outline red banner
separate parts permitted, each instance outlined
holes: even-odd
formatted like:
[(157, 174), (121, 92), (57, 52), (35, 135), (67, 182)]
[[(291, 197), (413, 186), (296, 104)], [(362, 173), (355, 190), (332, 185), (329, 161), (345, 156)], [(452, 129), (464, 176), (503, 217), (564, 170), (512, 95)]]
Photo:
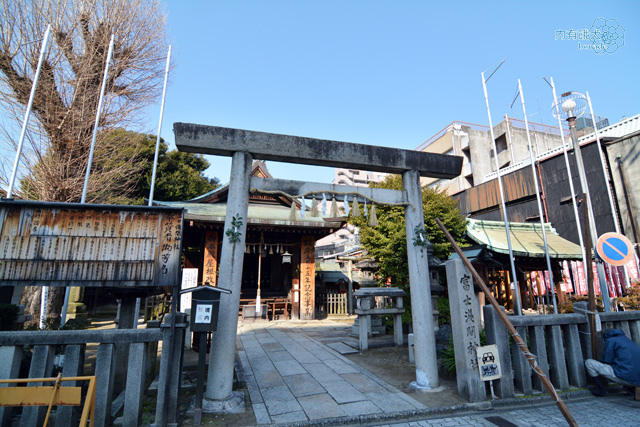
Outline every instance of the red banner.
[(569, 269), (569, 265), (568, 261), (564, 260), (562, 265), (563, 267), (563, 271), (562, 269), (563, 275), (563, 286), (564, 286), (562, 290), (566, 292), (574, 292), (574, 288), (571, 281), (571, 274)]

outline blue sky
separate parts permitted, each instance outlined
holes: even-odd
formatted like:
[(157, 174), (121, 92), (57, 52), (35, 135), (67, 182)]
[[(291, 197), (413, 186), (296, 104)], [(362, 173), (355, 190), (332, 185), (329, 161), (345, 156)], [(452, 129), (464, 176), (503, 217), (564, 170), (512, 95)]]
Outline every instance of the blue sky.
[[(505, 115), (523, 119), (520, 101), (510, 108), (517, 90), (517, 78), (522, 81), (529, 121), (557, 126), (550, 112), (553, 95), (543, 76), (553, 77), (559, 94), (571, 90), (590, 94), (596, 114), (608, 118), (611, 123), (640, 113), (638, 72), (640, 68), (639, 1), (524, 2), (470, 1), (431, 2), (425, 1), (192, 1), (166, 1), (170, 42), (175, 65), (167, 92), (162, 137), (173, 145), (173, 122), (197, 123), (408, 149), (414, 149), (454, 120), (487, 125), (488, 121), (480, 73), (506, 61), (487, 84), (494, 125)], [(614, 19), (624, 30), (624, 45), (612, 53), (597, 54), (591, 50), (580, 50), (578, 44), (585, 41), (556, 39), (556, 30), (588, 30), (596, 18)], [(333, 179), (333, 169), (268, 162), (269, 171), (277, 178), (329, 182)], [(212, 165), (206, 173), (227, 183), (231, 161), (226, 157), (206, 156)], [(149, 131), (156, 132), (160, 104), (148, 112)]]

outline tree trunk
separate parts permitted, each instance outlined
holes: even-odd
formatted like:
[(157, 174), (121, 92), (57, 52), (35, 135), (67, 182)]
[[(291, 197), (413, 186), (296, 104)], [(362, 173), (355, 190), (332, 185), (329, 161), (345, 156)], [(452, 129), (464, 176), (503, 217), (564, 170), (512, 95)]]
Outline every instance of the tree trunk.
[[(25, 314), (29, 314), (32, 315), (32, 320), (25, 323), (25, 326), (39, 325), (41, 298), (43, 287), (39, 286), (26, 286), (20, 300), (20, 304), (25, 306)], [(60, 323), (60, 317), (64, 300), (65, 288), (63, 287), (50, 287), (49, 290), (48, 302), (47, 319), (53, 319), (53, 326), (58, 327)]]

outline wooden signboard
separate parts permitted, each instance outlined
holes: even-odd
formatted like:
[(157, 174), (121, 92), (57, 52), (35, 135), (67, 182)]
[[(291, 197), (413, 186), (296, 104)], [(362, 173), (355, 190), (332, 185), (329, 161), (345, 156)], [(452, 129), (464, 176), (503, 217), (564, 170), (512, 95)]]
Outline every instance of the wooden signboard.
[(203, 284), (213, 286), (217, 286), (217, 269), (218, 237), (218, 233), (214, 231), (207, 231), (205, 234), (205, 245), (203, 269)]
[(310, 320), (314, 319), (315, 311), (315, 240), (314, 236), (302, 236), (301, 241), (301, 256), (300, 277), (301, 285), (300, 318), (304, 320)]
[(13, 201), (0, 201), (0, 286), (36, 285), (55, 286), (133, 287), (178, 285), (182, 236), (182, 210), (169, 208), (52, 203), (48, 202)]

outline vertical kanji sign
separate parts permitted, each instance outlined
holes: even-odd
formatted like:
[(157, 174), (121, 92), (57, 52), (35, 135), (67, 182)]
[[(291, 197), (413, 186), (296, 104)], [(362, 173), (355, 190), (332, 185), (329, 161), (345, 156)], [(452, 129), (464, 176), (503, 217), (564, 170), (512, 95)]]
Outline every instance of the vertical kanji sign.
[(217, 264), (218, 242), (218, 233), (213, 231), (207, 231), (205, 235), (205, 245), (203, 269), (203, 279), (202, 283), (212, 286), (217, 286)]
[(310, 320), (314, 319), (315, 305), (315, 240), (313, 236), (302, 236), (301, 241), (301, 256), (300, 279), (302, 285), (301, 289), (300, 318), (304, 320)]

